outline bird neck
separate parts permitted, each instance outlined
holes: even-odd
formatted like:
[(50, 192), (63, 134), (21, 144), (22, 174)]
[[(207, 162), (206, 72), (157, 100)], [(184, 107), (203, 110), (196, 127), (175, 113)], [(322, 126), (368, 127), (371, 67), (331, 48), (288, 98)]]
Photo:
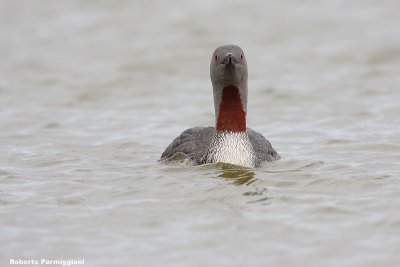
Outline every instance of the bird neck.
[(242, 132), (246, 132), (246, 105), (242, 102), (246, 103), (246, 96), (242, 96), (238, 87), (231, 85), (229, 85), (218, 91), (222, 93), (219, 98), (214, 101), (219, 100), (218, 108), (216, 110), (216, 130), (219, 131)]

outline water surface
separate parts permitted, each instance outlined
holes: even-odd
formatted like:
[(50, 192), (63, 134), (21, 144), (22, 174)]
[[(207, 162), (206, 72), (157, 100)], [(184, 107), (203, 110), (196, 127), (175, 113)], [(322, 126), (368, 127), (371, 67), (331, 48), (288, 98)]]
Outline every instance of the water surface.
[[(279, 3), (268, 1), (176, 1), (172, 4), (161, 1), (18, 1), (0, 2), (0, 216), (1, 266), (7, 266), (10, 258), (84, 259), (87, 266), (400, 266), (400, 185), (399, 176), (400, 144), (399, 68), (400, 64), (399, 3), (395, 1), (283, 1)], [(249, 67), (248, 125), (266, 136), (283, 158), (258, 169), (245, 169), (227, 165), (188, 166), (157, 163), (163, 149), (187, 127), (214, 125), (212, 93), (209, 77), (209, 61), (216, 46), (229, 43), (238, 44), (245, 50)]]

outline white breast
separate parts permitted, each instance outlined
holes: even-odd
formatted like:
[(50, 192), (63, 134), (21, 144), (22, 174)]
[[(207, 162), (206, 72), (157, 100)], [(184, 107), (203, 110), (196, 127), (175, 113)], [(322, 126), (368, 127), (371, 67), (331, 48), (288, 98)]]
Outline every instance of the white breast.
[(216, 132), (208, 150), (204, 157), (203, 161), (206, 163), (226, 163), (248, 167), (255, 167), (256, 160), (253, 148), (251, 144), (248, 136), (246, 132)]

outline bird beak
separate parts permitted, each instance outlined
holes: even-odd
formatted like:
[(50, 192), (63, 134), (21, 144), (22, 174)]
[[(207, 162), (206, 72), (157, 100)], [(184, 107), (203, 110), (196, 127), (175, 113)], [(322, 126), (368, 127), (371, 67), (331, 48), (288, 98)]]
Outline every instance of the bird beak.
[(235, 59), (230, 52), (224, 59), (223, 62), (225, 65), (226, 66), (232, 65), (234, 63)]

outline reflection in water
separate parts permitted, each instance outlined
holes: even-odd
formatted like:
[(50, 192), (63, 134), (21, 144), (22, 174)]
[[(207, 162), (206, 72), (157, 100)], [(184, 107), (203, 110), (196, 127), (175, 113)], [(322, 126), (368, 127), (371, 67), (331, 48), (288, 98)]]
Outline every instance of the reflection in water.
[[(239, 166), (229, 164), (221, 163), (217, 163), (215, 166), (223, 172), (217, 176), (223, 178), (232, 180), (234, 185), (249, 185), (253, 183), (257, 180), (255, 177), (255, 172), (251, 171), (250, 169)], [(267, 190), (267, 188), (258, 189), (255, 186), (254, 191), (249, 191), (242, 194), (251, 198), (255, 199), (247, 202), (249, 203), (264, 202), (270, 199), (269, 197), (265, 197), (264, 194)]]
[(162, 162), (163, 162), (168, 164), (184, 166), (190, 166), (194, 165), (194, 163), (186, 154), (181, 152), (178, 152), (173, 155), (173, 156), (162, 161), (160, 160), (157, 161)]
[(234, 184), (237, 185), (241, 185), (245, 184), (248, 185), (257, 180), (253, 178), (255, 177), (255, 173), (246, 168), (234, 165), (223, 163), (219, 163), (215, 165), (223, 172), (217, 177), (220, 177), (228, 179), (232, 179)]

